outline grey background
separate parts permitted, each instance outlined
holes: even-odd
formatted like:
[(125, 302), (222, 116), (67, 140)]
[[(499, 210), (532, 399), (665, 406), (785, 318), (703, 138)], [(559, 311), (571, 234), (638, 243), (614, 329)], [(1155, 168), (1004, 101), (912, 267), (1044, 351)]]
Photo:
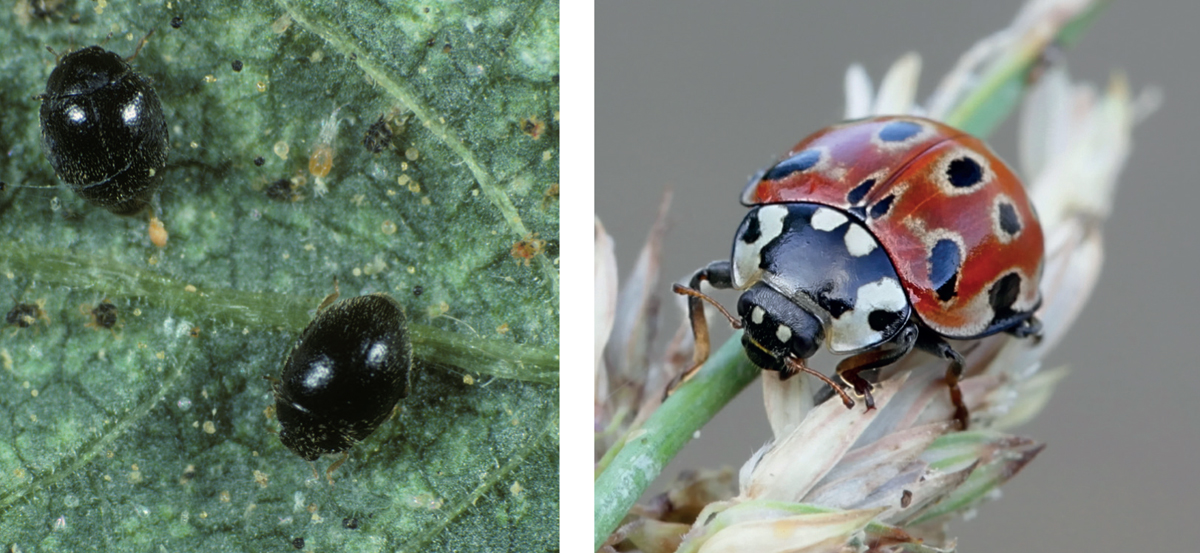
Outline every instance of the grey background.
[[(1002, 500), (983, 504), (977, 519), (950, 525), (963, 551), (1192, 551), (1200, 512), (1200, 416), (1195, 410), (1200, 381), (1195, 358), (1198, 314), (1196, 216), (1200, 195), (1195, 176), (1200, 122), (1200, 2), (1114, 2), (1067, 57), (1073, 78), (1105, 83), (1112, 69), (1124, 70), (1136, 87), (1155, 83), (1166, 92), (1163, 108), (1135, 130), (1133, 155), (1122, 176), (1114, 212), (1106, 227), (1106, 263), (1095, 295), (1064, 343), (1050, 356), (1047, 366), (1071, 364), (1072, 371), (1042, 415), (1017, 433), (1048, 443), (1041, 456), (1005, 487)], [(924, 60), (919, 97), (922, 101), (965, 48), (1012, 21), (1020, 2), (909, 1), (905, 2), (741, 2), (680, 0), (645, 2), (602, 0), (596, 4), (596, 210), (616, 240), (622, 279), (633, 263), (666, 185), (676, 192), (665, 256), (665, 279), (678, 279), (706, 262), (728, 255), (733, 232), (745, 211), (736, 201), (747, 176), (806, 135), (841, 118), (843, 107), (843, 75), (850, 62), (863, 62), (875, 83), (899, 54), (915, 49)], [(761, 388), (756, 382), (703, 430), (701, 438), (688, 445), (651, 491), (661, 491), (664, 479), (687, 467), (738, 466), (771, 435), (762, 411)], [(1016, 162), (1014, 125), (1010, 123), (989, 140), (1004, 158)], [(731, 307), (734, 296), (720, 296)]]

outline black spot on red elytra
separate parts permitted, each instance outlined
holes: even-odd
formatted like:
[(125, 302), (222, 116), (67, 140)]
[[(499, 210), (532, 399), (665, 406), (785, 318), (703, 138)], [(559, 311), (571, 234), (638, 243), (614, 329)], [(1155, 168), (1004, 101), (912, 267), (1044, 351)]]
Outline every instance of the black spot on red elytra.
[(770, 180), (777, 180), (788, 176), (794, 173), (804, 171), (810, 169), (818, 163), (820, 159), (820, 151), (811, 149), (802, 151), (781, 162), (767, 171), (763, 178)]
[(877, 219), (882, 217), (887, 214), (895, 199), (895, 195), (888, 195), (870, 207), (869, 210), (870, 217)]
[(958, 275), (961, 266), (962, 256), (957, 243), (949, 239), (941, 239), (935, 243), (930, 253), (929, 264), (929, 273), (930, 281), (935, 290), (940, 301), (948, 301), (956, 295), (956, 287)]
[(947, 168), (946, 173), (947, 178), (951, 185), (958, 188), (968, 188), (979, 184), (983, 177), (983, 170), (979, 163), (970, 157), (961, 157), (950, 162)]
[(862, 201), (871, 189), (876, 184), (876, 179), (867, 179), (858, 185), (847, 194), (847, 202), (853, 205)]
[(880, 140), (887, 142), (901, 142), (907, 140), (921, 132), (922, 126), (916, 123), (907, 121), (893, 121), (881, 129), (879, 133)]
[(1021, 230), (1022, 226), (1018, 215), (1013, 204), (1006, 202), (1002, 202), (998, 204), (998, 219), (1001, 230), (1010, 236), (1014, 236)]

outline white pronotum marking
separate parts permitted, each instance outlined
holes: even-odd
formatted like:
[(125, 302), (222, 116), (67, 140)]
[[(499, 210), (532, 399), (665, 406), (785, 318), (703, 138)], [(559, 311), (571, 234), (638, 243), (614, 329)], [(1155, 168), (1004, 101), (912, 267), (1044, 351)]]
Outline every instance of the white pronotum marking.
[(901, 286), (895, 279), (884, 277), (877, 281), (862, 285), (857, 289), (855, 307), (843, 313), (841, 317), (831, 320), (832, 331), (829, 340), (829, 349), (835, 353), (844, 353), (862, 349), (876, 344), (883, 339), (881, 333), (872, 329), (867, 321), (870, 313), (877, 310), (896, 312), (902, 311), (907, 302), (907, 298)]
[(762, 324), (765, 316), (765, 312), (760, 306), (756, 306), (752, 309), (751, 316), (752, 321), (756, 324)]
[(821, 207), (816, 210), (811, 219), (811, 223), (814, 229), (828, 232), (833, 230), (848, 221), (845, 215), (835, 210), (829, 208)]
[(777, 329), (776, 336), (781, 343), (785, 344), (791, 339), (793, 334), (789, 327), (781, 324)]
[(846, 232), (845, 239), (845, 244), (849, 253), (856, 258), (870, 254), (877, 246), (875, 239), (862, 226), (855, 224), (851, 224)]
[(761, 250), (780, 235), (783, 231), (785, 219), (789, 211), (782, 205), (767, 205), (760, 208), (756, 213), (759, 224), (760, 235), (754, 242), (748, 243), (744, 242), (740, 236), (736, 239), (733, 254), (733, 282), (735, 289), (744, 290), (757, 281), (761, 262)]

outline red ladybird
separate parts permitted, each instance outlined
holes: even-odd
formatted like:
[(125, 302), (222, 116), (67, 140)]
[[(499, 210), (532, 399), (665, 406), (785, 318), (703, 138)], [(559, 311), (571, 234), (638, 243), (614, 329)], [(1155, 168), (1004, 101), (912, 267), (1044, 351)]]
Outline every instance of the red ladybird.
[[(747, 329), (742, 339), (748, 357), (763, 369), (780, 371), (783, 379), (803, 370), (834, 384), (802, 363), (824, 343), (832, 353), (851, 355), (838, 364), (837, 375), (872, 407), (871, 384), (859, 373), (894, 363), (914, 347), (951, 361), (945, 377), (960, 425), (966, 429), (968, 416), (958, 385), (964, 358), (945, 341), (977, 339), (1004, 331), (1020, 338), (1039, 334), (1041, 325), (1033, 315), (1041, 301), (1038, 288), (1043, 264), (1043, 232), (1023, 186), (1013, 172), (980, 140), (943, 124), (916, 117), (877, 117), (831, 126), (801, 141), (779, 162), (753, 177), (742, 194), (742, 203), (752, 207), (735, 235), (731, 261), (716, 261), (694, 273), (688, 289), (677, 285), (676, 291), (689, 296), (689, 312), (696, 339), (696, 368), (707, 358), (709, 343), (701, 300), (713, 301), (698, 291), (703, 280), (715, 287), (745, 291), (738, 301), (739, 320), (729, 317), (734, 326)], [(854, 402), (836, 387), (848, 407)]]

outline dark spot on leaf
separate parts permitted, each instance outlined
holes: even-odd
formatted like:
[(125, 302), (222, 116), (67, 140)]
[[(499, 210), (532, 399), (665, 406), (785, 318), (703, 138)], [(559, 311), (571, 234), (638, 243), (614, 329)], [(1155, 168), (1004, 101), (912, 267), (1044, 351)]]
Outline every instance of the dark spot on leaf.
[(876, 179), (867, 179), (850, 191), (847, 195), (847, 201), (851, 204), (857, 204), (863, 200), (867, 194), (876, 183)]

